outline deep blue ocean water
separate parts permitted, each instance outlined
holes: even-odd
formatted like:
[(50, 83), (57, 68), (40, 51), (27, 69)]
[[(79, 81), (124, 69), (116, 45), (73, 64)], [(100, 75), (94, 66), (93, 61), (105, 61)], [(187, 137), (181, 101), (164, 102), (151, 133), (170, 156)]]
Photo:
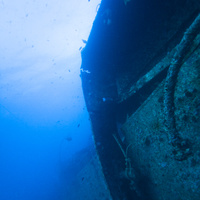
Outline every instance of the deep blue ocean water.
[(11, 0), (3, 1), (0, 1), (0, 22), (1, 26), (0, 49), (0, 200), (60, 200), (69, 199), (70, 195), (69, 186), (73, 188), (72, 181), (74, 184), (76, 175), (82, 166), (77, 166), (69, 167), (71, 160), (77, 153), (86, 148), (90, 148), (92, 134), (88, 115), (83, 96), (80, 77), (81, 55), (80, 49), (83, 48), (88, 37), (96, 14), (96, 6), (101, 1), (77, 1), (49, 0), (48, 2), (19, 0), (15, 2)]
[(60, 127), (36, 127), (28, 125), (15, 119), (9, 118), (10, 119), (1, 118), (0, 128), (1, 132), (0, 149), (0, 196), (0, 200), (33, 200), (38, 199), (45, 200), (57, 200), (68, 199), (70, 195), (68, 188), (76, 179), (76, 174), (81, 167), (82, 166), (75, 166), (71, 167), (76, 171), (69, 171), (65, 170), (70, 164), (70, 159), (79, 151), (90, 145), (91, 135), (89, 123), (83, 121), (79, 124), (72, 124), (66, 128)]

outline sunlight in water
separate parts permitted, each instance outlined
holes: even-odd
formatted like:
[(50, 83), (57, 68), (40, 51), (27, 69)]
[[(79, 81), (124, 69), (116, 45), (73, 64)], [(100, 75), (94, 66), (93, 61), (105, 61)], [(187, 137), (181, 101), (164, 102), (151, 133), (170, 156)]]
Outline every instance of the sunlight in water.
[(82, 40), (87, 40), (96, 12), (97, 1), (90, 1), (92, 2), (74, 0), (74, 1), (53, 0), (44, 2), (23, 0), (14, 2), (10, 0), (0, 2), (0, 12), (1, 34), (0, 40), (1, 44), (0, 49), (0, 104), (19, 119), (31, 124), (46, 125), (51, 125), (57, 121), (70, 120), (77, 117), (84, 107), (79, 74), (79, 69), (81, 64), (81, 60), (79, 48), (85, 45)]
[(50, 0), (46, 1), (30, 0), (0, 0), (0, 30), (1, 34), (0, 41), (0, 148), (0, 189), (0, 199), (5, 200), (36, 200), (53, 199), (61, 200), (66, 199), (65, 191), (67, 184), (59, 170), (63, 166), (59, 166), (59, 155), (62, 155), (62, 161), (66, 160), (76, 152), (87, 146), (91, 136), (91, 130), (87, 112), (83, 96), (80, 77), (81, 55), (80, 49), (84, 47), (89, 35), (94, 20), (96, 15), (96, 8), (100, 1), (74, 0)]

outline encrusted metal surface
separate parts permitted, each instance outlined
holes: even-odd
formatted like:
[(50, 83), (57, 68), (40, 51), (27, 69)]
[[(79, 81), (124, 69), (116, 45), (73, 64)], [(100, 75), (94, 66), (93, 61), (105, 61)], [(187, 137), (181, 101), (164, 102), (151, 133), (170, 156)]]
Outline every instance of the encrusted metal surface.
[(200, 46), (184, 63), (179, 72), (176, 85), (174, 97), (176, 128), (182, 139), (189, 141), (188, 151), (191, 150), (191, 154), (188, 154), (184, 160), (179, 161), (174, 158), (174, 154), (180, 154), (183, 152), (179, 151), (175, 152), (173, 144), (165, 128), (165, 114), (163, 102), (164, 89), (164, 80), (159, 86), (134, 114), (127, 120), (123, 127), (123, 130), (126, 136), (127, 143), (132, 145), (129, 151), (129, 156), (131, 159), (132, 165), (140, 169), (140, 172), (152, 182), (151, 191), (156, 194), (156, 199), (162, 200), (170, 198), (173, 200), (181, 199), (182, 200), (200, 200), (200, 194), (200, 131)]

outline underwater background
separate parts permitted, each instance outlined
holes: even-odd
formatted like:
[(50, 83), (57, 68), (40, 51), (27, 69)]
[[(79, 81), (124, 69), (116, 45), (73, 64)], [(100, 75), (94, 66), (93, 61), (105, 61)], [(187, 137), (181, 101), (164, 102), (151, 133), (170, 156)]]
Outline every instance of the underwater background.
[(167, 200), (200, 200), (200, 103), (200, 0), (150, 0), (137, 1), (133, 0), (72, 0), (51, 0), (44, 2), (36, 0), (21, 0), (17, 2), (0, 0), (0, 163), (0, 200), (80, 200)]
[(61, 0), (39, 1), (32, 0), (32, 1), (21, 0), (15, 2), (11, 0), (1, 1), (0, 2), (0, 30), (1, 34), (0, 41), (1, 44), (0, 49), (0, 200), (54, 200), (70, 199), (70, 188), (76, 187), (74, 178), (82, 166), (77, 166), (73, 160), (77, 155), (81, 160), (81, 151), (88, 151), (87, 155), (93, 155), (94, 150), (88, 113), (86, 109), (82, 91), (80, 75), (81, 57), (81, 49), (84, 47), (92, 26), (93, 21), (97, 12), (96, 8), (100, 1), (65, 1)]

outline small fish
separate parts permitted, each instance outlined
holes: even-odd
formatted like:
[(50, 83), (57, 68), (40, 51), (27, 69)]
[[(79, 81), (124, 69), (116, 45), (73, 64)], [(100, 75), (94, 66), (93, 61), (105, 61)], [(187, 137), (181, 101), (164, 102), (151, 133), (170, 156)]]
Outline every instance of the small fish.
[(91, 72), (89, 70), (85, 70), (82, 68), (81, 67), (80, 71), (83, 72), (90, 74)]
[(124, 0), (125, 7), (127, 4), (127, 3), (131, 1), (132, 0)]
[(70, 137), (66, 137), (65, 140), (69, 141), (67, 142), (72, 141), (72, 137), (68, 136)]
[(88, 42), (86, 40), (82, 39), (82, 42), (86, 44)]
[(107, 97), (103, 97), (102, 100), (104, 102), (109, 101), (113, 101), (113, 98)]

